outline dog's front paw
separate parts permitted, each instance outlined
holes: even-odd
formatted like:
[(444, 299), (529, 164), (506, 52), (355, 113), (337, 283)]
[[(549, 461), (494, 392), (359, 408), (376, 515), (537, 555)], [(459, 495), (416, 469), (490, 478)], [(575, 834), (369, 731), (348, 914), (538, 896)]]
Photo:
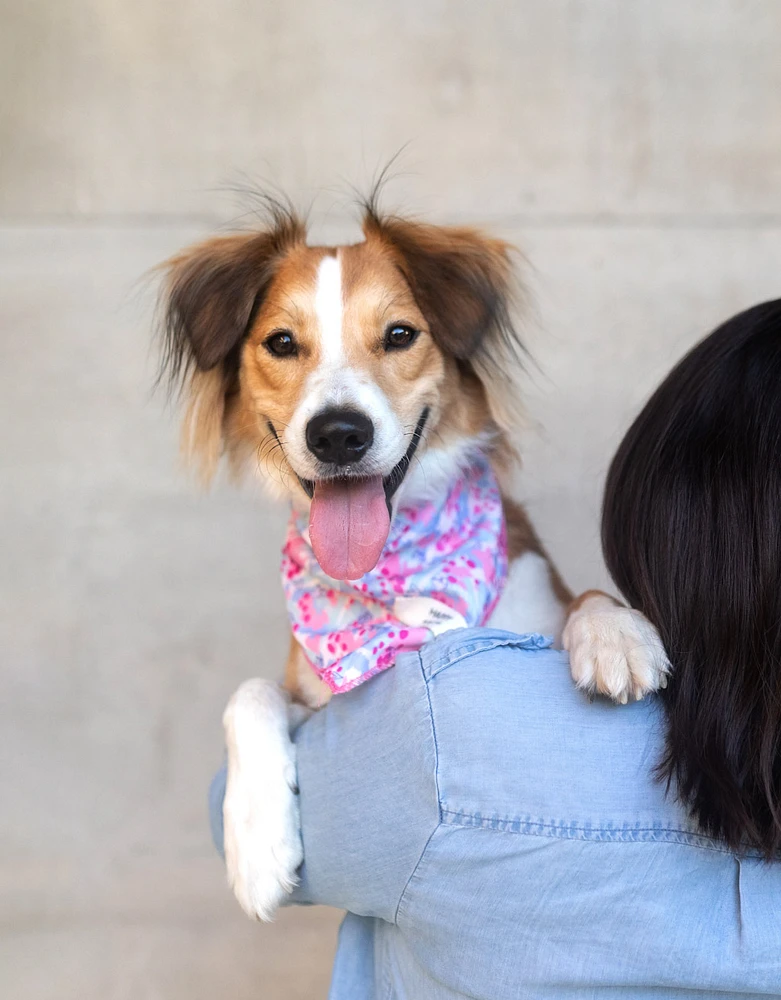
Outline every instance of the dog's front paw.
[(671, 666), (657, 631), (640, 612), (622, 606), (605, 594), (594, 592), (583, 597), (568, 618), (562, 637), (563, 648), (569, 652), (571, 672), (577, 685), (588, 692), (602, 694), (625, 705), (631, 697), (639, 700), (647, 694), (665, 687)]
[(300, 832), (298, 798), (295, 787), (295, 748), (289, 738), (287, 700), (276, 685), (257, 679), (243, 683), (225, 710), (224, 721), (228, 754), (228, 775), (223, 809), (225, 858), (229, 883), (244, 911), (255, 919), (272, 920), (278, 906), (297, 884), (296, 872), (304, 857)]

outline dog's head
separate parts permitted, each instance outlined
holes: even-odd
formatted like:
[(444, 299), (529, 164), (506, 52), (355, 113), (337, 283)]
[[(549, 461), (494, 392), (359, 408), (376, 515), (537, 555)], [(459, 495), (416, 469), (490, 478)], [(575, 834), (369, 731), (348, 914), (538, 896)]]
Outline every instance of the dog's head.
[(184, 427), (185, 449), (209, 477), (224, 451), (236, 465), (254, 461), (268, 482), (282, 486), (310, 507), (310, 537), (321, 567), (334, 578), (354, 579), (374, 567), (386, 540), (393, 511), (402, 492), (442, 489), (475, 447), (504, 447), (518, 397), (514, 376), (519, 363), (518, 343), (509, 316), (512, 281), (509, 245), (471, 229), (443, 227), (383, 216), (370, 206), (364, 215), (364, 243), (335, 247), (307, 246), (305, 228), (292, 212), (276, 207), (264, 231), (214, 238), (187, 250), (166, 264), (164, 367), (172, 379), (183, 378), (190, 401)]

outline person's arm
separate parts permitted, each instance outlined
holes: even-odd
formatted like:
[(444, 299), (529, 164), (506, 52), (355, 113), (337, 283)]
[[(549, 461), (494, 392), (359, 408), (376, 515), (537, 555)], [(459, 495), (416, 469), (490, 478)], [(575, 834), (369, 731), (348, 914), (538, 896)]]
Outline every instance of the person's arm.
[[(418, 653), (401, 656), (396, 666), (349, 693), (335, 696), (326, 708), (312, 716), (295, 734), (304, 860), (299, 873), (300, 883), (288, 901), (298, 903), (321, 903), (393, 921), (403, 891), (440, 819), (436, 782), (436, 753), (426, 685)], [(225, 782), (224, 768), (214, 779), (210, 792), (210, 809), (213, 835), (218, 849), (222, 849), (222, 804)]]

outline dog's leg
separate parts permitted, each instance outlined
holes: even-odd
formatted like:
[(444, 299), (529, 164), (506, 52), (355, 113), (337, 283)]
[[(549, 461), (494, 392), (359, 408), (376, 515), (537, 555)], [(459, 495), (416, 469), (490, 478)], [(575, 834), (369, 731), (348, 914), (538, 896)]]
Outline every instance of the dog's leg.
[(293, 706), (300, 710), (304, 708), (314, 711), (326, 706), (332, 695), (330, 688), (319, 678), (306, 658), (300, 645), (291, 637), (290, 650), (286, 667), (283, 687), (291, 695)]
[(230, 700), (223, 717), (228, 757), (226, 790), (223, 808), (225, 858), (229, 883), (244, 911), (255, 919), (270, 920), (285, 896), (291, 892), (297, 881), (296, 872), (303, 858), (296, 781), (295, 747), (290, 738), (291, 706), (289, 697), (276, 683), (253, 678), (243, 683)]
[(550, 560), (523, 507), (503, 496), (510, 563), (507, 584), (490, 621), (490, 626), (518, 632), (540, 632), (553, 636), (569, 652), (571, 673), (577, 685), (590, 693), (603, 694), (621, 703), (627, 703), (630, 697), (637, 699), (666, 686), (670, 663), (657, 631), (641, 613), (626, 607), (604, 592), (588, 591), (575, 600)]
[(296, 885), (296, 872), (303, 858), (296, 784), (296, 755), (290, 733), (330, 698), (331, 691), (316, 676), (297, 643), (292, 639), (285, 675), (284, 689), (272, 682), (256, 678), (243, 683), (230, 700), (223, 717), (228, 758), (226, 791), (223, 808), (225, 857), (229, 883), (244, 911), (255, 919), (270, 920), (283, 899)]
[(666, 686), (671, 665), (657, 631), (641, 613), (622, 605), (613, 598), (599, 591), (587, 591), (571, 605), (562, 638), (563, 648), (569, 652), (571, 673), (577, 685), (590, 693), (600, 693), (626, 705), (630, 697), (640, 700), (643, 696)]

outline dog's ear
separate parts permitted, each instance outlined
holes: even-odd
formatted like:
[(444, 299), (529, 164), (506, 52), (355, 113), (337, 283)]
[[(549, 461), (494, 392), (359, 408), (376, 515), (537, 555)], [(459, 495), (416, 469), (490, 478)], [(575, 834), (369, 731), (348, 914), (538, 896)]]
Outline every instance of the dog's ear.
[(369, 202), (362, 226), (367, 239), (378, 238), (390, 247), (396, 261), (429, 325), (432, 336), (441, 349), (469, 367), (485, 386), (487, 399), (495, 420), (505, 430), (517, 422), (519, 395), (514, 375), (521, 367), (525, 352), (511, 317), (519, 295), (511, 259), (514, 248), (507, 243), (471, 228), (438, 226), (379, 214)]
[(183, 251), (164, 264), (165, 282), (161, 293), (162, 335), (160, 376), (176, 389), (182, 389), (188, 398), (183, 429), (183, 448), (187, 456), (199, 463), (205, 480), (211, 478), (222, 450), (223, 426), (227, 399), (236, 392), (241, 349), (254, 317), (273, 278), (277, 265), (286, 251), (306, 238), (304, 225), (290, 211), (279, 209), (267, 230), (212, 238)]
[(233, 358), (248, 331), (254, 314), (273, 277), (276, 265), (288, 248), (306, 238), (304, 225), (291, 212), (279, 208), (267, 230), (212, 238), (183, 251), (163, 265), (166, 280), (161, 297), (164, 315), (162, 373), (175, 382), (186, 377), (191, 370), (209, 371)]

